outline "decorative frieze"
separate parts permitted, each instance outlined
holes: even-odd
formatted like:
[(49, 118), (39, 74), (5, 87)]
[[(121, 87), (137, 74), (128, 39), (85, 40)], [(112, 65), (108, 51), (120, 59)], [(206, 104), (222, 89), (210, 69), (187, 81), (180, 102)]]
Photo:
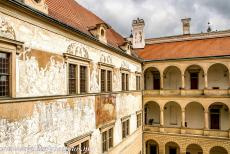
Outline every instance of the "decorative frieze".
[(12, 26), (6, 19), (6, 18), (1, 17), (0, 20), (0, 35), (1, 37), (5, 37), (10, 39), (14, 39), (15, 41), (16, 37), (15, 32)]

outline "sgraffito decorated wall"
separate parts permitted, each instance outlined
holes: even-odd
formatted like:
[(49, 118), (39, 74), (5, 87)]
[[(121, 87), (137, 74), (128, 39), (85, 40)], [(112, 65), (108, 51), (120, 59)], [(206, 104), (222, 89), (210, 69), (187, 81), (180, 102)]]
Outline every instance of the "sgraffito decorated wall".
[[(132, 137), (136, 130), (136, 111), (141, 110), (142, 99), (140, 91), (121, 93), (121, 75), (120, 68), (125, 68), (130, 70), (129, 84), (130, 90), (136, 90), (135, 72), (141, 72), (141, 64), (131, 60), (76, 36), (37, 19), (32, 20), (30, 16), (20, 13), (16, 15), (10, 11), (5, 11), (4, 7), (0, 5), (0, 36), (12, 39), (23, 43), (23, 50), (16, 57), (16, 99), (20, 98), (20, 101), (10, 101), (0, 104), (0, 147), (28, 147), (34, 148), (37, 147), (44, 147), (65, 148), (64, 143), (72, 139), (90, 132), (92, 133), (90, 141), (90, 153), (97, 154), (102, 154), (102, 139), (100, 130), (98, 127), (111, 121), (115, 121), (114, 132), (114, 146), (121, 154), (131, 143), (131, 139), (128, 143), (129, 138), (124, 142), (122, 141), (121, 130), (122, 132), (121, 118), (130, 115), (130, 139), (137, 138), (141, 138), (139, 133)], [(89, 94), (81, 96), (68, 96), (68, 86), (67, 64), (63, 55), (65, 52), (80, 57), (90, 59), (89, 68)], [(115, 66), (113, 68), (112, 86), (114, 94), (109, 95), (100, 95), (100, 81), (99, 77), (100, 71), (99, 62)], [(58, 152), (53, 153), (67, 153), (66, 151)], [(141, 150), (141, 145), (139, 145), (137, 150)], [(48, 98), (58, 96), (58, 98)], [(52, 153), (51, 151), (42, 153)]]

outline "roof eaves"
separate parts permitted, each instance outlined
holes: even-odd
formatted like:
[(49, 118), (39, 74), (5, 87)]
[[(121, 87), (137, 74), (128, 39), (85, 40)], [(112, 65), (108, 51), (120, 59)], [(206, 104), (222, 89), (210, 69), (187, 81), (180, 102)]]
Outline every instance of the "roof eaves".
[(43, 13), (27, 5), (26, 5), (19, 1), (15, 0), (5, 0), (3, 1), (8, 2), (10, 3), (18, 6), (39, 16), (49, 21), (59, 25), (72, 31), (77, 33), (82, 36), (90, 40), (94, 41), (103, 46), (108, 48), (121, 55), (131, 59), (133, 60), (141, 63), (143, 61), (139, 58), (135, 57), (134, 56), (123, 53), (123, 51), (116, 48), (110, 45), (106, 44), (105, 44), (101, 42), (96, 38), (83, 32), (78, 29), (68, 25), (58, 20), (51, 17), (50, 16)]

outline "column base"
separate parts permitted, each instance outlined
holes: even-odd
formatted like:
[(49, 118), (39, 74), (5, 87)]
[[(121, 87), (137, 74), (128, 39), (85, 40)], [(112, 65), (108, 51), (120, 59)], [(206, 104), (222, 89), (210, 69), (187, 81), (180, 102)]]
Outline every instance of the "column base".
[(182, 127), (181, 130), (181, 134), (186, 134), (186, 131), (185, 127)]
[(208, 129), (204, 129), (203, 134), (205, 136), (209, 136), (209, 130)]
[(164, 127), (162, 126), (160, 126), (159, 130), (162, 134), (164, 131)]

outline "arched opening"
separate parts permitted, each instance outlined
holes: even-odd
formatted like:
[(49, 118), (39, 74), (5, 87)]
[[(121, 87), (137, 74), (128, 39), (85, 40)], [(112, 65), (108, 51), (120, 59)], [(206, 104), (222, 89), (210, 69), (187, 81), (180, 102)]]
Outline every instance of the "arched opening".
[(182, 85), (180, 84), (182, 83), (181, 80), (181, 73), (180, 69), (174, 66), (171, 66), (167, 67), (164, 71), (163, 77), (164, 79), (163, 78), (164, 85), (164, 89), (180, 89)]
[(101, 36), (104, 37), (105, 33), (104, 29), (101, 29)]
[(146, 143), (146, 154), (159, 154), (159, 147), (157, 142), (153, 140), (148, 140)]
[(175, 102), (168, 102), (164, 107), (164, 122), (165, 126), (170, 127), (181, 127), (181, 108), (179, 104)]
[(174, 142), (168, 142), (165, 146), (165, 153), (168, 154), (179, 154), (180, 152), (180, 148), (178, 144)]
[(210, 154), (228, 154), (227, 150), (225, 148), (218, 146), (216, 146), (212, 148), (211, 147)]
[(185, 74), (185, 88), (188, 89), (204, 89), (204, 72), (202, 68), (200, 66), (196, 65), (191, 65), (193, 66), (190, 66), (186, 69)]
[(199, 103), (195, 102), (190, 102), (192, 103), (187, 104), (185, 108), (185, 123), (186, 121), (185, 126), (187, 126), (189, 128), (204, 128), (204, 110), (203, 106)]
[(211, 89), (228, 89), (229, 87), (229, 73), (228, 69), (225, 65), (221, 64), (215, 64), (211, 66), (208, 70), (208, 88)]
[(210, 129), (227, 130), (229, 129), (229, 109), (227, 105), (223, 103), (219, 102), (215, 103), (214, 103), (209, 106), (209, 125)]
[(160, 88), (160, 74), (159, 70), (153, 67), (149, 68), (145, 71), (144, 76), (145, 90), (159, 90)]
[(159, 125), (160, 123), (160, 106), (155, 102), (147, 102), (149, 103), (145, 104), (144, 108), (145, 116), (145, 124), (148, 125)]
[(191, 145), (187, 146), (186, 150), (186, 154), (203, 154), (203, 150), (202, 149), (199, 145), (195, 144), (189, 144)]

